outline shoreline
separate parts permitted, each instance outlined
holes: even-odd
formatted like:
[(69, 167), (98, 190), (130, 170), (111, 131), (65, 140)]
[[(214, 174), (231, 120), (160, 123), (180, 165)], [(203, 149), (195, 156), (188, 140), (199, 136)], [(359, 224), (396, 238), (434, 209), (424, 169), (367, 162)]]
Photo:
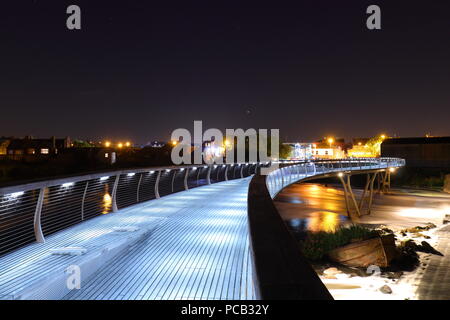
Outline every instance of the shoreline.
[[(355, 224), (373, 226), (382, 225), (395, 232), (397, 246), (402, 242), (410, 239), (419, 244), (425, 241), (434, 248), (439, 244), (439, 231), (446, 226), (443, 221), (446, 212), (450, 213), (450, 205), (444, 204), (450, 199), (450, 195), (440, 191), (437, 197), (436, 191), (400, 188), (394, 188), (390, 193), (374, 196), (374, 206), (370, 215), (361, 216)], [(332, 263), (318, 264), (312, 264), (322, 281), (336, 300), (417, 300), (419, 296), (417, 290), (428, 267), (433, 254), (429, 253), (417, 252), (419, 264), (414, 270), (397, 272), (376, 270), (374, 274), (362, 268), (351, 268)], [(313, 212), (318, 211), (331, 212), (342, 214), (345, 205), (342, 192), (337, 186), (314, 184), (295, 184), (282, 191), (275, 200), (275, 204), (285, 222), (289, 223), (292, 219), (308, 219)], [(410, 233), (402, 234), (402, 230), (419, 226), (424, 226), (428, 223), (434, 223), (437, 227), (426, 231), (422, 230), (416, 234)], [(362, 190), (356, 188), (354, 193), (359, 196)], [(313, 194), (307, 194), (311, 190), (316, 190)], [(294, 200), (291, 204), (288, 199)]]

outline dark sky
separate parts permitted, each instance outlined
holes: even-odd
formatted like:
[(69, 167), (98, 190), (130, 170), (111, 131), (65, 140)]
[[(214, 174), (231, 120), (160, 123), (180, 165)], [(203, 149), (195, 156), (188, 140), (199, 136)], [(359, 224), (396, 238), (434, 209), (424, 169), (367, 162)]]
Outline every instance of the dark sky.
[[(97, 139), (129, 139), (141, 143), (155, 139), (168, 139), (174, 128), (191, 128), (194, 120), (203, 120), (205, 128), (280, 128), (282, 139), (306, 141), (327, 135), (341, 136), (346, 138), (370, 136), (383, 132), (400, 136), (421, 136), (428, 132), (437, 135), (450, 135), (450, 1), (349, 1), (251, 1), (214, 0), (204, 1), (188, 0), (180, 1), (18, 0), (3, 1), (0, 10), (0, 135), (66, 136)], [(66, 27), (66, 7), (71, 4), (80, 5), (82, 12), (82, 31), (69, 31)], [(382, 11), (382, 31), (370, 31), (365, 27), (368, 4), (378, 4)]]

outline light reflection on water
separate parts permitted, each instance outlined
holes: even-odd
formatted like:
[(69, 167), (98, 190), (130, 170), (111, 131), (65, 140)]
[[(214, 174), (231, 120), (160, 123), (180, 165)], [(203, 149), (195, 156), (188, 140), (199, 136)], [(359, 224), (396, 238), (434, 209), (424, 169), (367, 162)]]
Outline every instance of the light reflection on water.
[(297, 232), (303, 232), (307, 231), (316, 232), (322, 231), (329, 232), (333, 232), (341, 226), (350, 223), (350, 219), (346, 215), (345, 203), (342, 190), (336, 189), (332, 187), (316, 184), (304, 183), (302, 184), (293, 184), (282, 191), (275, 200), (275, 204), (281, 216), (290, 228)]
[(304, 232), (309, 231), (316, 232), (323, 231), (328, 232), (332, 232), (336, 231), (339, 227), (349, 222), (349, 218), (345, 216), (333, 212), (323, 211), (315, 212), (309, 213), (303, 218), (297, 218), (291, 219), (286, 221), (291, 228), (297, 232)]

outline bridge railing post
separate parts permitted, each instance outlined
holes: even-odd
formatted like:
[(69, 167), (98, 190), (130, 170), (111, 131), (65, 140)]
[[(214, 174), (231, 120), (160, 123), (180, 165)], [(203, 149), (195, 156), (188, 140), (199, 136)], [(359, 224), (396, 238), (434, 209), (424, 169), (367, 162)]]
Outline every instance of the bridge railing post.
[(40, 189), (38, 199), (35, 210), (34, 219), (34, 230), (35, 238), (38, 243), (45, 243), (45, 238), (43, 234), (41, 223), (41, 215), (43, 203), (44, 202), (45, 192), (46, 188), (44, 187)]
[(120, 177), (120, 174), (117, 174), (116, 177), (113, 187), (112, 194), (112, 210), (113, 212), (117, 212), (118, 211), (117, 202), (117, 193), (118, 185)]

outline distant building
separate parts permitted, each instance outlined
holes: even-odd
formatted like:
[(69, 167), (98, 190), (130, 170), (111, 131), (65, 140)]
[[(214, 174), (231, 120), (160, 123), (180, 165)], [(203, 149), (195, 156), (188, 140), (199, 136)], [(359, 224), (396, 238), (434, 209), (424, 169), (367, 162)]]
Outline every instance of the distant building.
[(325, 144), (313, 144), (312, 155), (314, 159), (342, 159), (346, 157), (345, 151), (343, 150), (341, 146), (337, 146)]
[(4, 137), (0, 137), (0, 155), (6, 155), (7, 153), (7, 149), (10, 143), (12, 138)]
[(347, 151), (347, 153), (348, 157), (353, 158), (368, 158), (375, 157), (377, 156), (373, 153), (372, 148), (369, 148), (367, 144), (368, 143), (370, 139), (368, 138), (354, 138), (352, 141), (352, 146)]
[(313, 144), (311, 143), (290, 142), (288, 143), (282, 143), (291, 147), (291, 152), (287, 160), (308, 160), (312, 158), (313, 154)]
[(7, 154), (16, 156), (29, 155), (46, 155), (57, 154), (59, 150), (69, 148), (71, 144), (70, 139), (71, 138), (57, 139), (54, 137), (47, 139), (36, 139), (30, 136), (20, 139), (11, 139), (7, 147)]
[(224, 146), (216, 146), (213, 141), (204, 141), (202, 145), (202, 149), (204, 160), (208, 162), (214, 160), (212, 159), (222, 158), (225, 156), (226, 150)]
[(367, 145), (353, 145), (353, 147), (352, 148), (347, 150), (347, 153), (348, 157), (353, 158), (372, 158), (377, 156), (369, 149)]
[(339, 139), (336, 144), (335, 141), (331, 143), (326, 141), (321, 140), (321, 141), (312, 144), (312, 157), (315, 159), (342, 159), (346, 157), (344, 147), (345, 143), (343, 139)]
[(319, 146), (324, 146), (328, 145), (329, 146), (339, 147), (342, 149), (340, 150), (345, 150), (346, 146), (345, 139), (341, 138), (331, 138), (332, 139), (332, 143), (330, 144), (329, 140), (330, 138), (326, 138), (326, 137), (316, 142), (315, 144)]
[(142, 147), (146, 147), (161, 148), (163, 147), (167, 144), (165, 142), (157, 141), (151, 141), (153, 142), (149, 142), (145, 145)]
[(450, 169), (450, 137), (425, 137), (421, 138), (398, 138), (386, 139), (381, 145), (381, 157), (397, 157), (406, 159), (406, 166), (411, 167), (431, 168), (440, 169)]

